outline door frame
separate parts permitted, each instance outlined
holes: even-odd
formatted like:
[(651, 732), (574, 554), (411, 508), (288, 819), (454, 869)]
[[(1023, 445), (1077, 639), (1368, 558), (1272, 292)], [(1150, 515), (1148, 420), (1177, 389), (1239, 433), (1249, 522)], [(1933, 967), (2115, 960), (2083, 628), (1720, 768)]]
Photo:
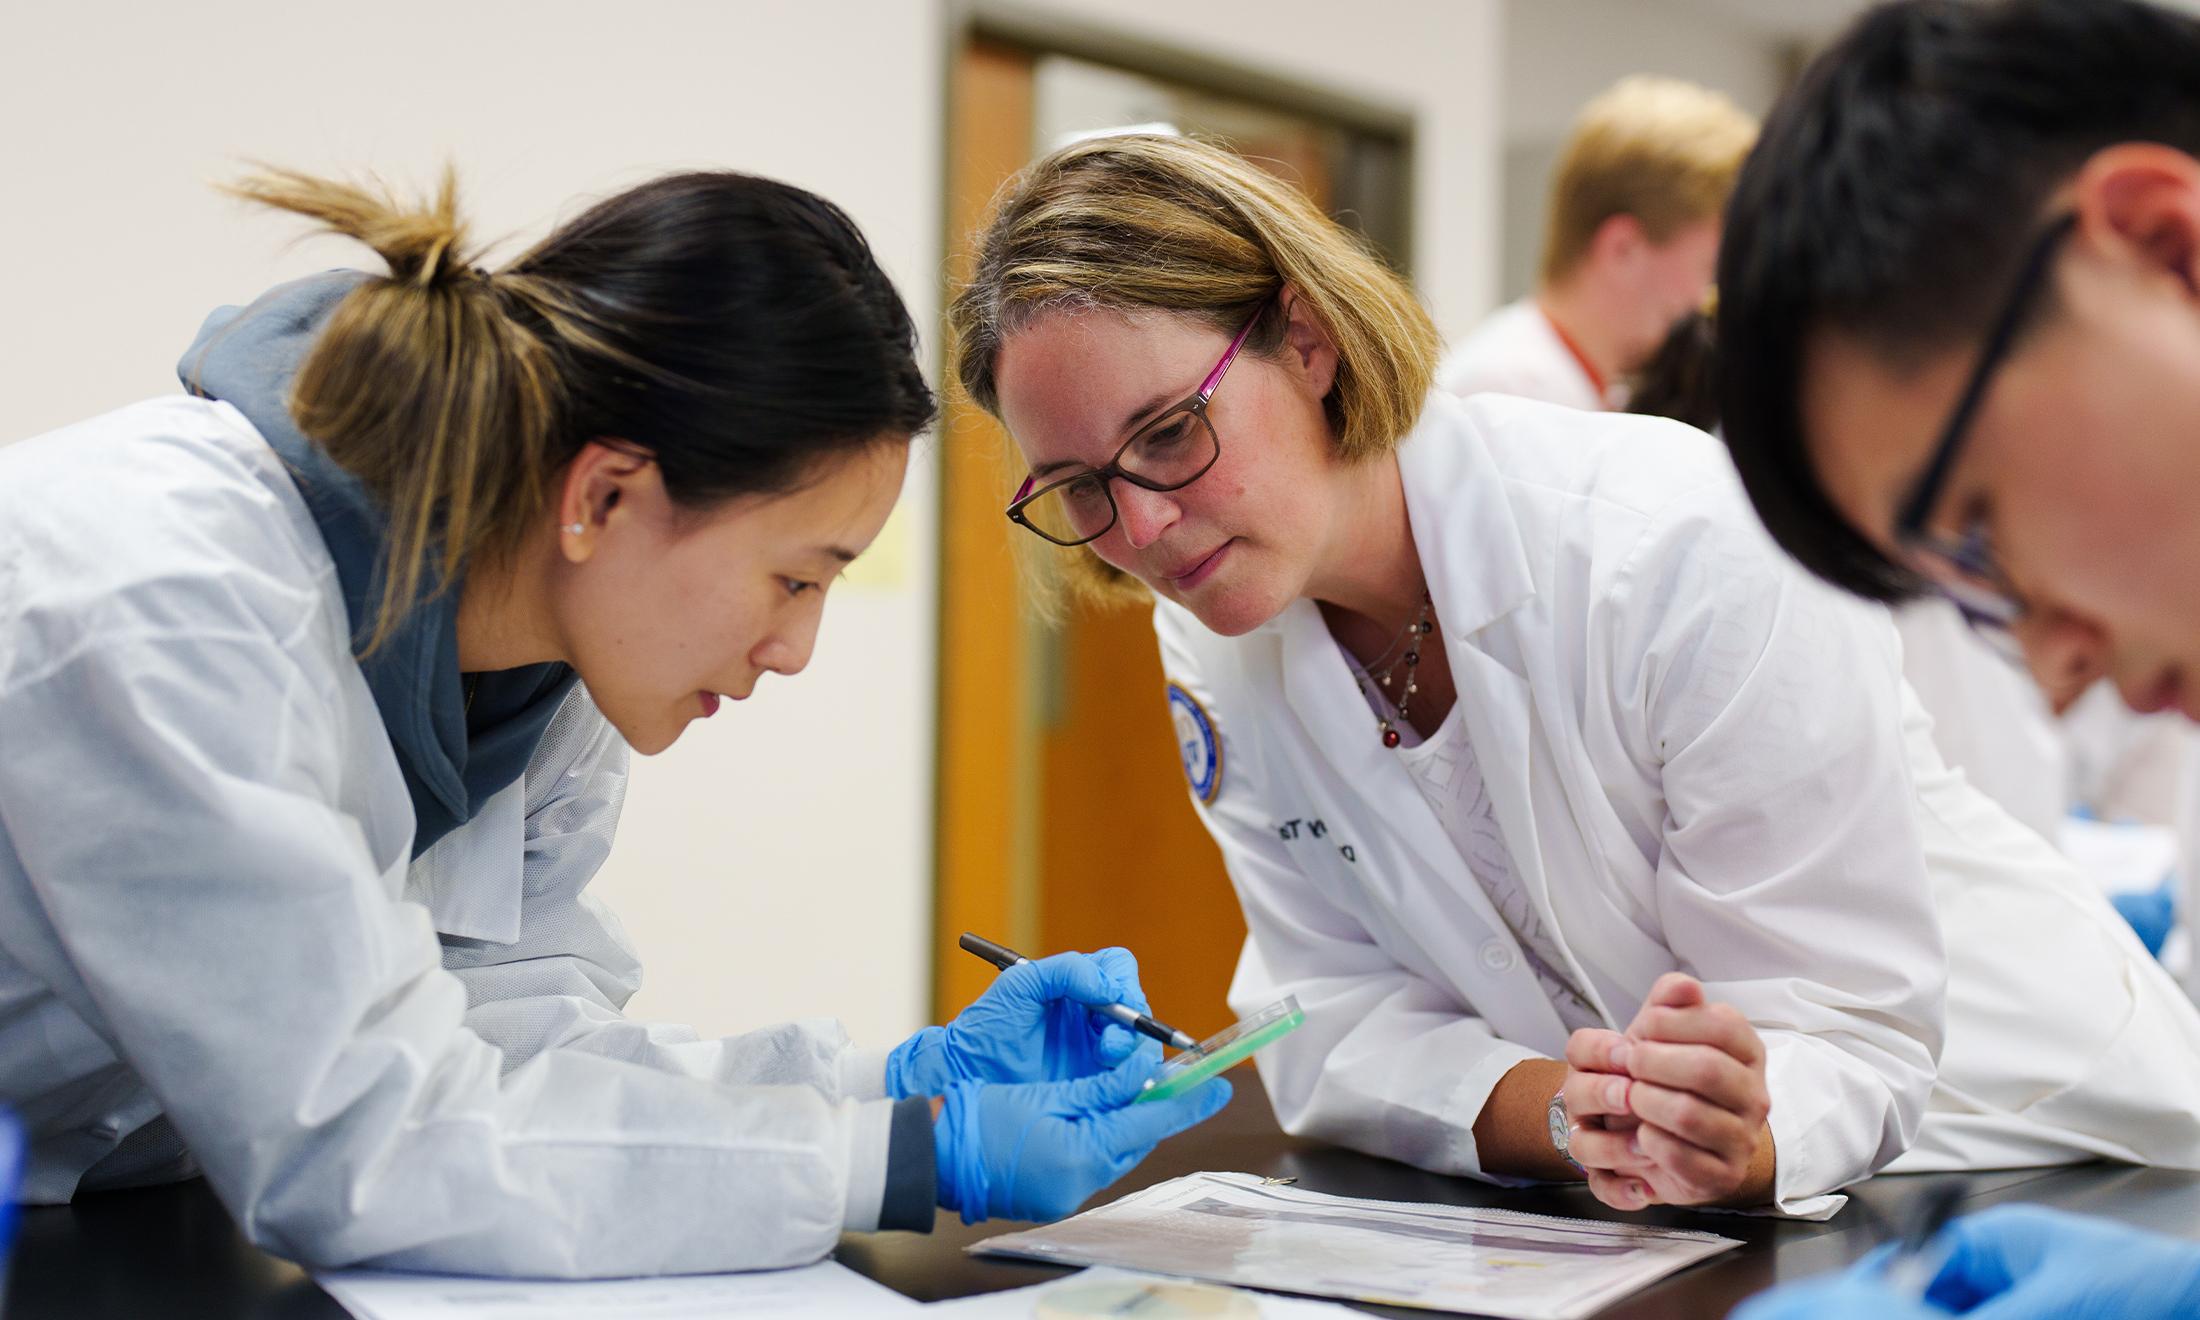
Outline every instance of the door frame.
[[(935, 1020), (944, 1021), (982, 992), (995, 973), (979, 959), (955, 956), (954, 940), (968, 929), (1034, 954), (1041, 924), (1038, 803), (1053, 627), (1026, 604), (1011, 525), (1001, 513), (1012, 478), (1006, 435), (953, 381), (953, 346), (943, 340), (939, 527), (932, 1005)], [(1002, 182), (1032, 158), (1033, 68), (1042, 56), (1066, 56), (1394, 139), (1398, 142), (1407, 226), (1386, 252), (1403, 272), (1412, 270), (1415, 120), (1411, 111), (1114, 27), (1006, 0), (948, 0), (943, 151), (943, 309), (971, 268), (970, 240)]]

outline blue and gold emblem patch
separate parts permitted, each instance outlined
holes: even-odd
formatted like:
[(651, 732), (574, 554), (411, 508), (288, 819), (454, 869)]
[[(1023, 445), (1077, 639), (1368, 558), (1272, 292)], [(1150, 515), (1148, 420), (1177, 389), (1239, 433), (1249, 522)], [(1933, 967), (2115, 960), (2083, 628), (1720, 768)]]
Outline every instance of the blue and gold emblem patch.
[(1221, 783), (1223, 750), (1212, 718), (1195, 697), (1181, 685), (1171, 681), (1165, 690), (1183, 765), (1192, 791), (1202, 804), (1210, 804), (1216, 799)]

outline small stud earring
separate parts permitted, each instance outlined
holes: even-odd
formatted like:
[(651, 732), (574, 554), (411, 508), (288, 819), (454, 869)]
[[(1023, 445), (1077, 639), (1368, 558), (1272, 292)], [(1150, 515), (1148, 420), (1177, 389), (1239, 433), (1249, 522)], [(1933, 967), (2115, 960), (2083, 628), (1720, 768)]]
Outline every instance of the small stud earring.
[(586, 528), (585, 523), (579, 522), (564, 525), (563, 530), (574, 535), (579, 535), (585, 532)]

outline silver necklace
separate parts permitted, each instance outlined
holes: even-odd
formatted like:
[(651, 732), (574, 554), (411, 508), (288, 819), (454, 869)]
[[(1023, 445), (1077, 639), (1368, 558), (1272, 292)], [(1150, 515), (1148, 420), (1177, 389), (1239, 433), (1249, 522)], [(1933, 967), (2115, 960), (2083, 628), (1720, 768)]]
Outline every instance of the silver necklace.
[[(1402, 690), (1398, 692), (1394, 703), (1399, 723), (1407, 719), (1412, 698), (1418, 691), (1416, 679), (1422, 639), (1433, 631), (1431, 596), (1426, 589), (1417, 615), (1379, 657), (1389, 657), (1403, 645), (1405, 650), (1377, 672), (1370, 666), (1361, 666), (1354, 679), (1366, 699), (1380, 711), (1383, 705), (1367, 682), (1372, 678), (1389, 696), (1399, 667), (1403, 663)], [(1401, 744), (1401, 732), (1389, 717), (1378, 713), (1378, 729), (1383, 747), (1394, 749)]]

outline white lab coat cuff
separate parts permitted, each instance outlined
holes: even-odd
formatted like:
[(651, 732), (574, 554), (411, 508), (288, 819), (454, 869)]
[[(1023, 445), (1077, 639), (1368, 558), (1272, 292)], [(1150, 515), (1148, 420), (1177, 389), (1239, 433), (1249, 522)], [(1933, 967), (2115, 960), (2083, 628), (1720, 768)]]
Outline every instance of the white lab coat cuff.
[(1523, 1061), (1547, 1057), (1532, 1049), (1502, 1040), (1493, 1040), (1469, 1068), (1454, 1092), (1450, 1110), (1455, 1118), (1451, 1124), (1454, 1146), (1452, 1167), (1467, 1172), (1470, 1176), (1502, 1186), (1528, 1186), (1534, 1181), (1483, 1172), (1473, 1132), (1473, 1128), (1496, 1085), (1514, 1066)]
[(1830, 1192), (1811, 1196), (1781, 1199), (1770, 1206), (1753, 1209), (1743, 1212), (1761, 1216), (1821, 1222), (1830, 1219), (1847, 1205), (1849, 1198), (1843, 1194)]
[(847, 1117), (846, 1130), (848, 1134), (847, 1166), (848, 1172), (844, 1225), (849, 1232), (872, 1232), (877, 1230), (884, 1197), (894, 1102), (882, 1098), (856, 1103), (843, 1103), (842, 1110)]
[[(1776, 1038), (1768, 1041), (1767, 1082), (1774, 1103), (1767, 1121), (1777, 1154), (1774, 1194), (1771, 1204), (1735, 1211), (1750, 1215), (1820, 1221), (1829, 1219), (1847, 1204), (1847, 1197), (1831, 1190), (1870, 1173), (1868, 1153), (1858, 1152), (1855, 1167), (1828, 1169), (1829, 1155), (1842, 1156), (1829, 1111), (1840, 1106), (1843, 1096), (1855, 1094), (1844, 1078), (1821, 1065), (1804, 1040)], [(1836, 1149), (1827, 1149), (1828, 1138), (1836, 1139)]]
[(873, 1101), (887, 1098), (885, 1085), (886, 1065), (891, 1049), (848, 1049), (841, 1054), (839, 1061), (840, 1098), (859, 1101)]
[[(1808, 1112), (1797, 1113), (1796, 1102), (1802, 1094), (1816, 1093), (1811, 1086), (1787, 1084), (1792, 1076), (1809, 1073), (1808, 1059), (1793, 1055), (1793, 1042), (1781, 1042), (1788, 1048), (1772, 1050), (1768, 1065), (1768, 1084), (1780, 1097), (1768, 1119), (1776, 1154), (1774, 1198), (1770, 1204), (1746, 1207), (1698, 1206), (1690, 1208), (1707, 1213), (1821, 1222), (1830, 1219), (1847, 1205), (1847, 1196), (1823, 1189), (1823, 1178), (1805, 1135), (1817, 1126), (1826, 1106), (1822, 1103)], [(1831, 1086), (1814, 1089), (1834, 1093)]]
[(1737, 1215), (1747, 1217), (1774, 1218), (1821, 1222), (1828, 1220), (1846, 1206), (1849, 1197), (1838, 1193), (1824, 1193), (1816, 1195), (1776, 1200), (1773, 1204), (1750, 1207), (1692, 1206), (1691, 1210), (1704, 1213)]

